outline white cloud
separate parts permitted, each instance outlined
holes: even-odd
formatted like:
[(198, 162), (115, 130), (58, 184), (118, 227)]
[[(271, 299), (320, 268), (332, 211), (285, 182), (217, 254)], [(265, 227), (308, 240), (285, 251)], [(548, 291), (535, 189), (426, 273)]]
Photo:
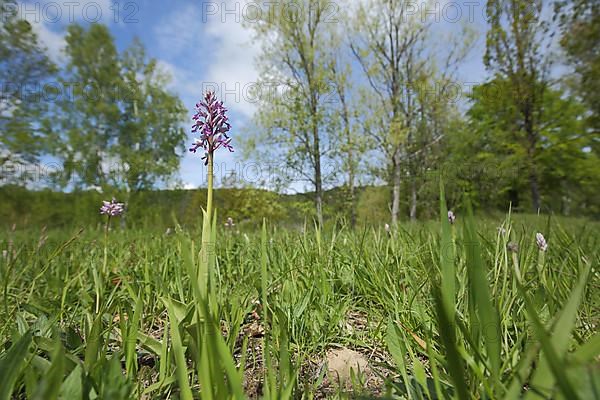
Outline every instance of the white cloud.
[(243, 8), (238, 1), (228, 0), (222, 3), (209, 3), (212, 9), (203, 4), (190, 4), (175, 10), (160, 22), (155, 30), (158, 45), (167, 60), (185, 59), (180, 67), (163, 59), (162, 64), (173, 76), (173, 87), (183, 97), (198, 97), (205, 89), (214, 88), (230, 109), (250, 118), (256, 107), (245, 94), (246, 88), (258, 80), (258, 72), (253, 62), (260, 52), (260, 44), (251, 41), (252, 31), (242, 25), (243, 17)]
[(195, 184), (188, 182), (184, 182), (182, 186), (184, 188), (182, 189), (189, 190), (196, 189), (198, 186)]
[(168, 89), (173, 90), (177, 90), (181, 83), (182, 76), (185, 72), (178, 67), (171, 63), (162, 59), (157, 59), (157, 68), (161, 73), (165, 74), (169, 77), (170, 81), (168, 85)]
[(46, 47), (49, 56), (55, 63), (62, 63), (64, 59), (63, 51), (66, 45), (65, 35), (67, 25), (74, 23), (103, 23), (108, 25), (121, 22), (126, 18), (133, 15), (131, 10), (121, 9), (125, 6), (116, 6), (120, 3), (111, 4), (111, 0), (81, 0), (77, 1), (65, 0), (60, 1), (52, 0), (44, 0), (40, 1), (19, 1), (16, 6), (16, 12), (19, 17), (28, 21), (32, 26), (39, 38), (41, 43)]
[(155, 27), (154, 32), (157, 39), (157, 43), (162, 53), (168, 58), (181, 56), (185, 56), (190, 60), (198, 60), (198, 48), (201, 41), (202, 33), (201, 16), (197, 4), (189, 4), (177, 9), (162, 19)]
[[(211, 58), (212, 62), (208, 67), (207, 77), (209, 82), (213, 82), (218, 85), (222, 96), (230, 109), (234, 109), (247, 116), (253, 116), (256, 106), (247, 95), (247, 88), (258, 81), (259, 75), (255, 62), (261, 51), (261, 43), (252, 39), (253, 33), (251, 29), (242, 24), (245, 14), (243, 5), (233, 0), (228, 0), (220, 5), (222, 11), (208, 17), (205, 29), (207, 35), (216, 42), (215, 51)], [(226, 10), (234, 10), (237, 3), (237, 13), (227, 14)]]
[(181, 97), (188, 106), (192, 106), (199, 97), (201, 93), (202, 81), (192, 70), (174, 64), (174, 63), (161, 59), (157, 60), (158, 67), (161, 72), (165, 73), (170, 77), (170, 81), (167, 87), (168, 89), (177, 93)]
[(43, 46), (47, 48), (47, 53), (51, 60), (59, 64), (64, 61), (64, 51), (66, 44), (65, 35), (50, 30), (46, 24), (38, 23), (31, 25), (38, 36)]

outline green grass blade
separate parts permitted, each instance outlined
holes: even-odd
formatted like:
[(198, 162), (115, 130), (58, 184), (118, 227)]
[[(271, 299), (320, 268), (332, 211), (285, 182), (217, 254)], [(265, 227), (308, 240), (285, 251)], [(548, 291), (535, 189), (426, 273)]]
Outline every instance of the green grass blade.
[(450, 320), (440, 294), (438, 290), (434, 289), (433, 296), (435, 301), (436, 313), (438, 324), (438, 329), (441, 341), (446, 351), (446, 357), (447, 369), (454, 385), (454, 389), (459, 400), (469, 400), (468, 387), (467, 379), (465, 375), (465, 370), (462, 358), (458, 349), (455, 326)]
[(214, 360), (209, 359), (209, 349), (207, 340), (203, 340), (201, 346), (200, 363), (199, 361), (200, 367), (198, 373), (198, 377), (201, 387), (202, 394), (202, 398), (207, 400), (211, 400), (215, 398), (213, 395), (215, 381), (218, 379), (219, 375), (213, 378), (214, 373), (220, 374), (220, 371), (214, 369), (212, 362), (210, 362)]
[(25, 365), (26, 359), (29, 353), (29, 348), (32, 342), (32, 332), (27, 332), (14, 344), (13, 344), (0, 360), (0, 400), (9, 400), (15, 385)]
[(181, 399), (186, 400), (192, 400), (193, 398), (191, 388), (188, 379), (188, 372), (185, 353), (185, 348), (183, 345), (179, 331), (179, 325), (175, 313), (174, 308), (170, 300), (166, 299), (163, 299), (168, 312), (169, 318), (170, 332), (172, 340), (172, 347), (176, 365), (176, 373), (177, 379), (181, 393), (180, 394)]
[[(401, 338), (396, 325), (390, 320), (388, 323), (386, 334), (386, 343), (389, 351), (396, 365), (396, 369), (400, 372), (405, 386), (408, 388), (409, 383), (409, 379), (405, 360), (406, 348), (404, 344), (404, 337)], [(407, 390), (408, 397), (412, 399), (412, 391)]]
[(280, 383), (282, 387), (286, 387), (288, 378), (291, 372), (290, 367), (290, 359), (288, 346), (287, 327), (287, 319), (284, 312), (279, 309), (277, 311), (277, 321), (279, 332), (279, 361)]
[(210, 335), (213, 343), (213, 347), (216, 351), (218, 357), (225, 372), (228, 384), (235, 399), (241, 400), (245, 399), (243, 391), (243, 383), (240, 375), (234, 364), (233, 359), (228, 347), (222, 337), (218, 328), (216, 326), (212, 335)]
[(262, 308), (264, 316), (265, 324), (268, 319), (268, 305), (267, 303), (268, 279), (267, 262), (268, 264), (267, 245), (267, 238), (266, 221), (263, 219), (261, 234), (261, 294)]
[(41, 382), (40, 381), (34, 399), (45, 400), (54, 400), (58, 398), (65, 369), (65, 360), (63, 347), (59, 339), (57, 339), (55, 345), (55, 349), (52, 356), (52, 363)]
[(83, 370), (81, 366), (77, 365), (71, 372), (64, 381), (61, 386), (60, 389), (59, 397), (66, 400), (71, 399), (82, 399), (83, 394), (82, 375)]
[[(544, 375), (537, 375), (545, 382), (556, 380), (559, 388), (567, 399), (574, 400), (580, 399), (569, 380), (564, 370), (564, 363), (557, 351), (548, 333), (539, 319), (535, 308), (529, 299), (525, 290), (519, 283), (518, 287), (524, 300), (529, 318), (533, 325), (536, 335), (542, 346), (543, 354), (549, 369)], [(534, 387), (532, 382), (532, 390), (528, 391), (527, 399), (530, 393), (537, 397), (546, 398), (541, 394), (546, 392), (547, 387)], [(539, 392), (541, 388), (545, 392)], [(540, 370), (535, 371), (538, 374)], [(551, 375), (552, 379), (549, 378)]]
[(468, 209), (468, 213), (465, 228), (466, 256), (469, 291), (472, 293), (481, 335), (484, 341), (491, 370), (491, 374), (494, 381), (499, 380), (501, 360), (501, 341), (500, 322), (498, 312), (493, 303), (491, 298), (487, 276), (487, 269), (482, 257), (480, 243), (475, 230), (475, 226), (472, 209), (469, 201), (467, 201)]
[(102, 334), (102, 314), (98, 313), (95, 317), (92, 323), (92, 326), (86, 339), (86, 348), (85, 353), (84, 364), (86, 371), (90, 371), (98, 359), (99, 350), (102, 346), (103, 339)]
[(522, 394), (523, 388), (530, 374), (534, 362), (539, 352), (539, 346), (530, 346), (526, 352), (524, 357), (520, 359), (518, 367), (512, 379), (504, 398), (504, 400), (517, 400), (522, 398)]
[(190, 284), (195, 303), (199, 303), (206, 296), (207, 276), (206, 268), (207, 264), (201, 262), (204, 255), (203, 251), (202, 249), (198, 267), (195, 267), (193, 253), (193, 243), (189, 240), (185, 240), (181, 247), (183, 262), (190, 280)]
[(454, 245), (452, 240), (451, 227), (448, 217), (448, 213), (444, 193), (444, 189), (442, 181), (440, 179), (440, 207), (441, 231), (440, 254), (441, 280), (441, 289), (442, 299), (447, 309), (450, 322), (454, 321), (455, 309), (455, 282), (456, 278), (455, 265), (455, 254)]
[(600, 333), (596, 333), (595, 335), (577, 349), (572, 355), (573, 361), (583, 364), (590, 362), (596, 359), (600, 354)]
[(133, 318), (130, 322), (128, 329), (128, 332), (126, 340), (126, 371), (129, 376), (133, 376), (137, 370), (137, 359), (136, 346), (138, 338), (138, 334), (142, 311), (142, 300), (141, 296), (138, 296), (136, 302)]
[[(568, 348), (570, 336), (575, 324), (577, 314), (577, 310), (582, 300), (585, 288), (591, 267), (588, 264), (586, 268), (582, 273), (577, 284), (571, 293), (568, 300), (555, 323), (550, 342), (546, 347), (550, 347), (558, 359), (563, 359)], [(555, 367), (560, 367), (562, 370), (562, 366), (555, 366), (550, 365), (552, 357), (548, 358), (544, 347), (544, 357), (540, 360), (540, 364), (534, 374), (530, 385), (542, 393), (550, 393), (554, 384), (556, 376), (552, 373)], [(543, 398), (543, 395), (531, 390), (524, 399), (534, 399)], [(539, 322), (536, 311), (531, 311), (530, 320), (534, 323)], [(524, 297), (525, 293), (521, 286), (521, 292)], [(542, 328), (545, 333), (545, 328)]]

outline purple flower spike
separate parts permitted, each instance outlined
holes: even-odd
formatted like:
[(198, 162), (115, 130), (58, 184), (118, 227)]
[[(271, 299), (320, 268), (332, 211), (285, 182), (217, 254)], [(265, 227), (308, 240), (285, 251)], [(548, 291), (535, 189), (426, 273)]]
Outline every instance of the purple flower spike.
[(111, 202), (105, 201), (103, 201), (103, 204), (100, 209), (100, 214), (104, 215), (108, 215), (109, 217), (113, 217), (120, 216), (123, 214), (124, 210), (124, 203), (118, 203), (114, 197)]
[(231, 127), (226, 115), (227, 109), (223, 106), (223, 102), (217, 100), (214, 92), (209, 91), (205, 95), (203, 101), (196, 104), (196, 114), (191, 118), (195, 121), (192, 127), (192, 133), (197, 133), (201, 136), (195, 139), (189, 150), (194, 153), (200, 148), (204, 149), (205, 153), (202, 158), (208, 165), (208, 155), (213, 154), (215, 150), (223, 147), (232, 152), (234, 151), (231, 143), (231, 139), (227, 134)]

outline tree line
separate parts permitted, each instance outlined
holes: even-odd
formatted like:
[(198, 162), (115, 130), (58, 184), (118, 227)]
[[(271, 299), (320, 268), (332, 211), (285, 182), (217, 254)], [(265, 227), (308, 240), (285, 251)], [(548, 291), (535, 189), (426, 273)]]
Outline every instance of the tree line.
[[(459, 71), (473, 47), (474, 32), (466, 25), (441, 34), (435, 23), (410, 10), (416, 3), (403, 0), (376, 0), (342, 3), (336, 23), (331, 23), (328, 0), (300, 1), (300, 12), (265, 16), (256, 24), (251, 24), (257, 37), (267, 44), (260, 58), (264, 83), (274, 79), (286, 86), (285, 96), (270, 96), (260, 104), (255, 120), (255, 134), (247, 143), (252, 156), (275, 158), (304, 175), (314, 192), (315, 216), (322, 222), (322, 197), (327, 185), (340, 184), (339, 174), (348, 193), (348, 208), (356, 210), (355, 187), (381, 181), (390, 188), (389, 210), (394, 224), (404, 215), (414, 221), (437, 197), (430, 184), (432, 175), (451, 183), (450, 196), (455, 206), (460, 206), (460, 194), (466, 191), (475, 203), (487, 207), (537, 212), (598, 214), (599, 167), (598, 158), (598, 85), (600, 29), (598, 3), (590, 0), (548, 2), (513, 0), (487, 0), (486, 8), (487, 23), (483, 59), (488, 79), (466, 90), (459, 80)], [(341, 169), (333, 182), (325, 182), (322, 165), (336, 159)], [(455, 102), (457, 88), (468, 100)], [(327, 101), (333, 91), (338, 101)], [(433, 8), (433, 2), (424, 2), (421, 6)]]
[[(468, 57), (472, 57), (476, 34), (469, 26), (454, 25), (440, 34), (438, 24), (409, 11), (412, 3), (406, 0), (374, 0), (340, 3), (334, 20), (328, 0), (298, 0), (292, 16), (287, 8), (263, 15), (248, 26), (264, 46), (258, 61), (260, 76), (257, 88), (279, 82), (286, 87), (285, 93), (271, 91), (268, 97), (257, 95), (258, 107), (244, 142), (244, 156), (255, 161), (267, 160), (281, 165), (278, 188), (288, 187), (300, 177), (307, 183), (314, 203), (313, 216), (322, 224), (328, 190), (335, 187), (353, 224), (361, 207), (370, 207), (365, 193), (373, 193), (372, 202), (385, 204), (391, 222), (428, 216), (436, 207), (440, 178), (446, 183), (450, 206), (460, 208), (465, 191), (480, 208), (568, 214), (600, 216), (600, 186), (599, 137), (600, 6), (593, 0), (554, 1), (488, 0), (486, 6), (485, 52), (481, 55), (488, 75), (485, 81), (469, 87), (458, 79)], [(67, 30), (64, 66), (53, 63), (30, 24), (17, 15), (5, 14), (0, 29), (0, 79), (3, 87), (0, 102), (0, 162), (2, 183), (26, 185), (28, 174), (10, 174), (21, 165), (28, 166), (47, 156), (59, 165), (60, 173), (47, 175), (51, 188), (76, 192), (92, 188), (129, 194), (152, 189), (174, 178), (185, 149), (187, 113), (180, 99), (166, 89), (169, 79), (137, 38), (123, 51), (118, 50), (109, 29), (102, 24), (70, 25)], [(0, 0), (3, 9), (13, 9), (14, 0)], [(361, 187), (380, 186), (384, 191), (361, 191)]]
[(187, 112), (178, 96), (165, 89), (170, 79), (158, 66), (157, 60), (148, 56), (140, 40), (134, 39), (126, 50), (119, 52), (108, 27), (102, 24), (90, 24), (87, 28), (74, 23), (67, 28), (64, 65), (56, 65), (49, 57), (30, 23), (17, 14), (14, 0), (1, 0), (3, 19), (0, 29), (0, 77), (2, 84), (2, 97), (0, 105), (0, 128), (2, 132), (0, 147), (0, 161), (3, 173), (2, 180), (5, 184), (24, 184), (32, 179), (27, 173), (13, 173), (20, 171), (32, 171), (26, 167), (37, 162), (44, 156), (58, 166), (56, 173), (47, 170), (45, 183), (53, 188), (76, 191), (93, 188), (103, 191), (117, 190), (127, 193), (155, 187), (156, 183), (169, 178), (177, 171), (187, 135), (182, 124), (187, 118)]

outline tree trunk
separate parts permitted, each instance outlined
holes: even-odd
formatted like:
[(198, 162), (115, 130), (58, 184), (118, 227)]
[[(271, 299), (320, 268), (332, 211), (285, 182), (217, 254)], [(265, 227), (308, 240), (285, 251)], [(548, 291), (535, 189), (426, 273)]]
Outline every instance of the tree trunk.
[(318, 179), (317, 177), (318, 182), (316, 184), (315, 203), (317, 218), (317, 222), (320, 228), (323, 224), (322, 203), (322, 189), (321, 185), (320, 170), (318, 174), (317, 173)]
[(529, 180), (531, 192), (533, 209), (534, 213), (538, 213), (540, 208), (540, 199), (538, 179), (536, 165), (536, 155), (537, 135), (534, 126), (533, 116), (530, 110), (533, 106), (531, 104), (527, 103), (524, 108), (524, 113), (525, 126), (528, 142), (527, 152), (529, 160)]
[(349, 167), (348, 182), (350, 214), (350, 224), (353, 229), (356, 224), (355, 187), (355, 173), (353, 163), (353, 154), (351, 145), (349, 149), (348, 163)]
[(401, 173), (401, 166), (396, 156), (394, 156), (393, 173), (393, 187), (392, 210), (392, 225), (396, 225), (398, 221), (398, 218), (400, 206), (400, 195)]
[(520, 206), (519, 192), (518, 188), (514, 187), (508, 191), (509, 200), (511, 205), (511, 208), (518, 211)]
[(538, 213), (540, 208), (540, 198), (538, 180), (537, 171), (535, 161), (535, 153), (536, 137), (533, 132), (533, 128), (531, 127), (528, 134), (530, 142), (528, 151), (529, 163), (529, 180), (531, 192), (532, 200), (532, 204), (534, 213)]
[(321, 164), (320, 147), (318, 130), (315, 123), (313, 123), (314, 157), (315, 177), (314, 175), (315, 187), (315, 202), (317, 222), (320, 228), (323, 224), (322, 201), (322, 183)]
[(348, 177), (350, 204), (350, 223), (352, 228), (354, 228), (356, 224), (356, 216), (355, 193), (355, 173), (353, 151), (353, 144), (351, 141), (349, 129), (348, 113), (346, 111), (344, 119), (346, 126), (346, 137), (349, 141), (348, 154), (348, 160), (349, 172)]
[(355, 188), (353, 183), (351, 180), (349, 191), (350, 189), (350, 223), (352, 228), (354, 228), (356, 224), (356, 216), (355, 195)]
[(410, 212), (410, 218), (411, 222), (416, 220), (417, 208), (417, 193), (416, 180), (413, 176), (411, 179), (411, 191)]
[(534, 164), (531, 167), (529, 178), (532, 198), (533, 211), (538, 214), (540, 207), (540, 199), (538, 179)]

